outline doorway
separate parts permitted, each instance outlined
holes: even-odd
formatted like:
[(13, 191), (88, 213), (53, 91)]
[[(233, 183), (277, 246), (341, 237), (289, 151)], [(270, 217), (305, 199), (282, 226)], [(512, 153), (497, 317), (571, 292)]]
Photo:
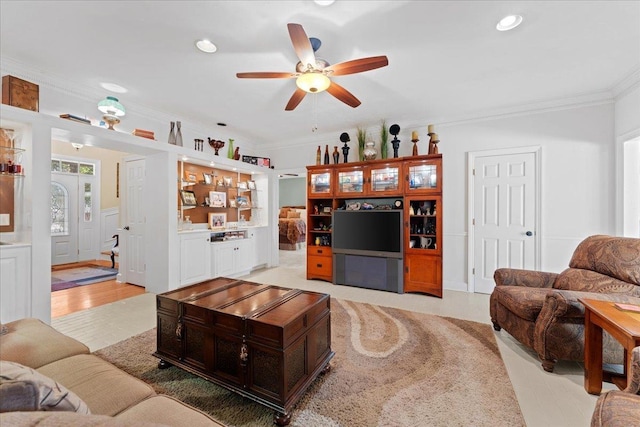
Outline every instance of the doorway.
[(98, 258), (99, 250), (100, 210), (100, 182), (98, 178), (100, 165), (99, 161), (87, 161), (80, 159), (69, 158), (59, 159), (54, 158), (51, 162), (51, 194), (50, 205), (51, 247), (52, 265), (66, 264)]
[(469, 234), (468, 254), (469, 264), (469, 291), (490, 294), (494, 287), (493, 274), (497, 268), (537, 269), (539, 266), (540, 252), (540, 147), (523, 147), (511, 149), (469, 152), (468, 213), (469, 222), (468, 226)]

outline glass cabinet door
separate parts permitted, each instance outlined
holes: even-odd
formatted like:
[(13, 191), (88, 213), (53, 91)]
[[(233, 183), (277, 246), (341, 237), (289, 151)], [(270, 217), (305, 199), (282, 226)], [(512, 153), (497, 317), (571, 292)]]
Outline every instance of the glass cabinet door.
[(309, 172), (309, 195), (326, 195), (331, 193), (331, 171), (326, 171)]
[(360, 168), (356, 169), (337, 171), (337, 194), (346, 195), (362, 194), (364, 190), (363, 186), (364, 182), (364, 174), (363, 169)]
[(441, 192), (441, 184), (440, 179), (442, 175), (441, 164), (441, 158), (436, 159), (412, 162), (408, 162), (406, 167), (407, 175), (406, 191), (409, 193), (426, 193)]
[(370, 174), (369, 183), (369, 193), (381, 195), (387, 193), (399, 194), (401, 191), (400, 169), (400, 165), (380, 165), (382, 166), (371, 167), (369, 170)]
[(409, 250), (433, 251), (437, 251), (440, 245), (439, 238), (441, 235), (441, 225), (438, 220), (438, 211), (440, 198), (425, 198), (421, 199), (410, 199), (407, 207), (409, 222), (408, 238), (406, 243)]

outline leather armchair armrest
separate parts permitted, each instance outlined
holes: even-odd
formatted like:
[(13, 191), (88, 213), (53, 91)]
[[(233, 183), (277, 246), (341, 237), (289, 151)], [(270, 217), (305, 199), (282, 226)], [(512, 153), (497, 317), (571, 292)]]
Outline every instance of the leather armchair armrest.
[(499, 268), (494, 273), (494, 280), (497, 286), (520, 286), (542, 288), (552, 288), (558, 274), (554, 273), (538, 271), (527, 270), (507, 268)]
[(600, 300), (623, 303), (640, 304), (640, 298), (625, 294), (610, 294), (591, 292), (587, 292), (564, 290), (555, 289), (547, 294), (546, 299), (541, 315), (545, 314), (544, 311), (551, 309), (554, 317), (584, 317), (584, 306), (577, 300), (581, 298)]

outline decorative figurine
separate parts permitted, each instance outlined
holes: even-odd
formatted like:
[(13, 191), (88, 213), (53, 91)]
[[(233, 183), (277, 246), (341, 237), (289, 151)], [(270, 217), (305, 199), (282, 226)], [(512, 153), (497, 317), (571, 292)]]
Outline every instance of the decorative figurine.
[(392, 141), (391, 140), (394, 154), (393, 158), (398, 158), (398, 150), (400, 142), (401, 142), (397, 137), (400, 131), (400, 129), (399, 125), (395, 124), (394, 124), (390, 127), (389, 131), (394, 137)]
[(342, 148), (344, 163), (348, 163), (348, 155), (350, 148), (347, 144), (350, 140), (348, 133), (344, 132), (340, 135), (340, 141), (344, 143), (344, 145)]
[(439, 141), (437, 133), (434, 132), (434, 125), (429, 123), (428, 128), (428, 134), (430, 137), (429, 145), (428, 150), (428, 154), (438, 154), (438, 150), (437, 143), (441, 141)]
[(412, 138), (411, 140), (413, 144), (412, 156), (416, 156), (418, 155), (417, 142), (419, 141), (418, 136), (418, 132), (416, 131), (412, 131)]

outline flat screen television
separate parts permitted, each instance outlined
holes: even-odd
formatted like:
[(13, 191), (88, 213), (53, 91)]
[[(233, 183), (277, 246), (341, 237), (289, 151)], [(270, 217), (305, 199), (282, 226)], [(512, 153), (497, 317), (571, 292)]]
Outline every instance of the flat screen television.
[(360, 210), (356, 211), (344, 210), (337, 210), (333, 212), (332, 225), (332, 249), (334, 253), (397, 258), (402, 258), (402, 210)]

